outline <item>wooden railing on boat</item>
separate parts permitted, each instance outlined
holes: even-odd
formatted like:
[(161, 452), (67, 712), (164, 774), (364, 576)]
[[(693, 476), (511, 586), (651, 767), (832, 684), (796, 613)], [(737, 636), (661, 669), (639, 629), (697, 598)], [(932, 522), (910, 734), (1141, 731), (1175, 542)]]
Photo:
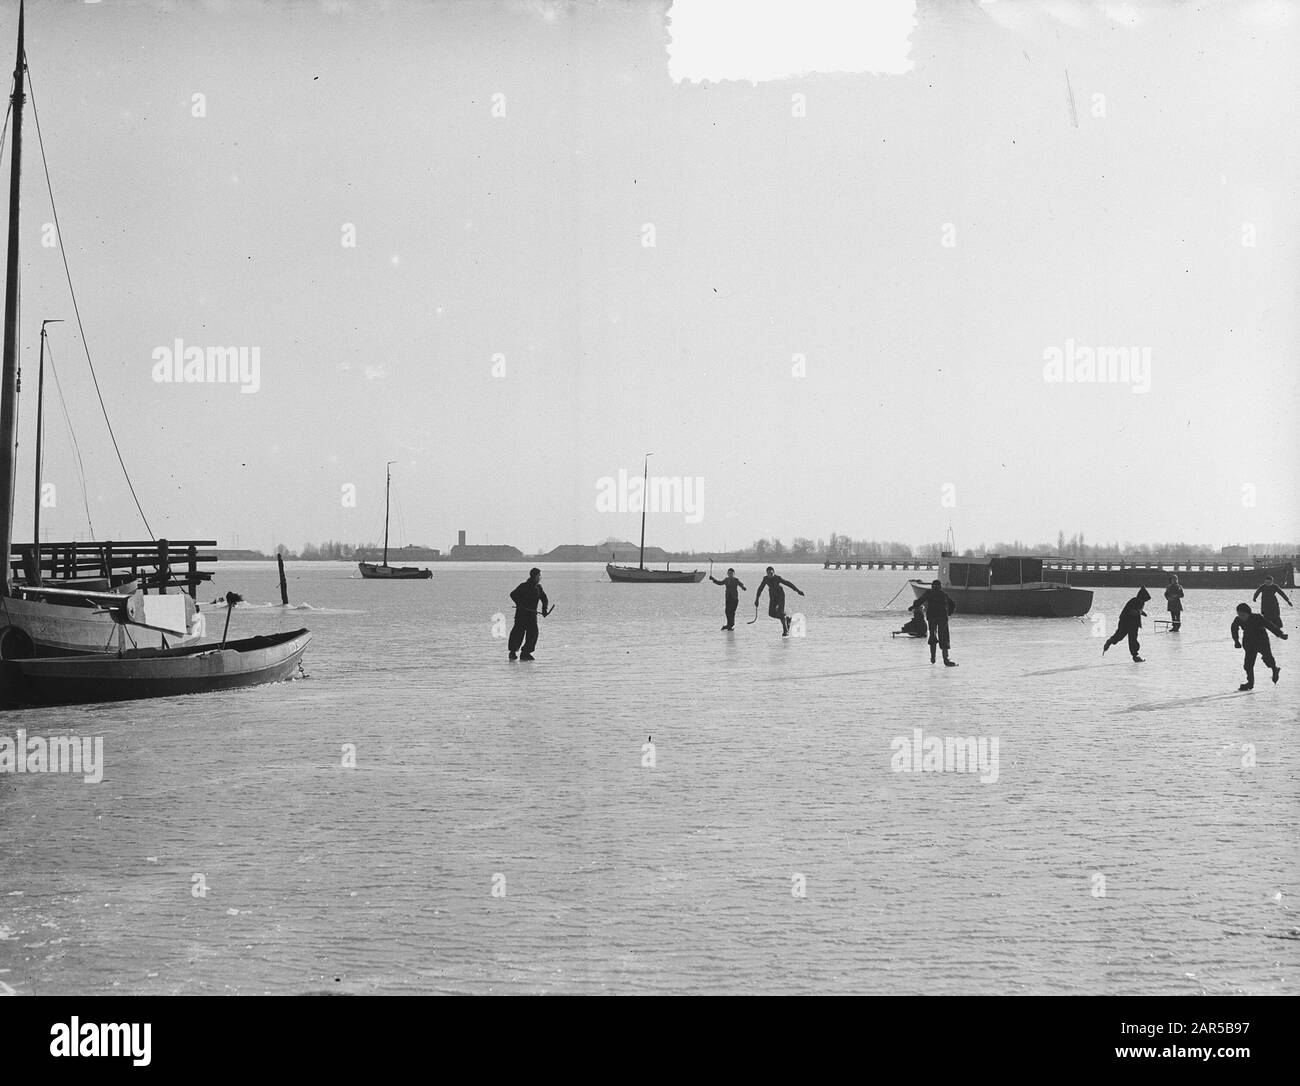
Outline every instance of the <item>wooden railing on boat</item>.
[(212, 564), (218, 560), (215, 552), (206, 549), (217, 546), (213, 540), (190, 540), (172, 541), (160, 539), (151, 541), (43, 542), (37, 548), (30, 544), (13, 544), (10, 574), (11, 582), (17, 585), (35, 586), (38, 581), (48, 587), (63, 587), (79, 582), (102, 580), (108, 588), (134, 579), (144, 591), (165, 592), (179, 587), (195, 598), (200, 584), (213, 578), (212, 570), (199, 569), (200, 564)]

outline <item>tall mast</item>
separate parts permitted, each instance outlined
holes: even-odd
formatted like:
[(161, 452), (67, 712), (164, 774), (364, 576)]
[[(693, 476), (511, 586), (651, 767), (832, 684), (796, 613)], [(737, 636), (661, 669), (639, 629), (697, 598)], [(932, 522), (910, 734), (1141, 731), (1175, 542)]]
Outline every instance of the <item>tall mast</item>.
[(42, 482), (43, 414), (43, 384), (46, 325), (50, 323), (61, 323), (59, 319), (47, 319), (42, 322), (40, 337), (40, 350), (38, 370), (38, 390), (36, 424), (34, 484), (34, 517), (33, 540), (35, 558), (34, 569), (34, 582), (38, 587), (42, 582), (40, 541), (41, 543), (40, 526), (42, 499)]
[(3, 345), (3, 367), (0, 371), (0, 562), (4, 563), (0, 575), (4, 596), (11, 593), (11, 558), (16, 458), (16, 424), (17, 390), (19, 219), (23, 104), (24, 100), (24, 7), (21, 1), (12, 99), (11, 169)]
[(647, 501), (647, 492), (646, 487), (648, 475), (648, 456), (654, 454), (646, 453), (643, 469), (642, 512), (641, 526), (640, 549), (638, 569), (644, 569), (644, 548)]
[(389, 511), (391, 483), (391, 464), (394, 462), (387, 462), (386, 469), (386, 499), (384, 540), (383, 557), (382, 566), (387, 566), (387, 559), (389, 536)]

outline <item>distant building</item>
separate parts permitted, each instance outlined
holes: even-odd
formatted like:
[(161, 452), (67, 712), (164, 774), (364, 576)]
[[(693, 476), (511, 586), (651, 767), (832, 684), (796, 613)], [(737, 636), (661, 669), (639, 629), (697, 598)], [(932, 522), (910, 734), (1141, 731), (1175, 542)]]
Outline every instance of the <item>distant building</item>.
[(1243, 545), (1234, 545), (1221, 548), (1220, 556), (1226, 560), (1241, 561), (1249, 560), (1250, 556), (1250, 548)]
[[(513, 561), (520, 560), (524, 557), (521, 551), (516, 547), (507, 545), (468, 545), (460, 543), (452, 547), (449, 558), (454, 561)], [(465, 536), (462, 531), (461, 537)]]

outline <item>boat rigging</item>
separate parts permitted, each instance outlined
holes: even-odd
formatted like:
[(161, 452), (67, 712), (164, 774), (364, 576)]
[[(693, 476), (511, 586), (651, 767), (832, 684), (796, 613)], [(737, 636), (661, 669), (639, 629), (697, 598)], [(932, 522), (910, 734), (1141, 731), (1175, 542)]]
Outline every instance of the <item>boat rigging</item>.
[(705, 578), (705, 571), (673, 571), (666, 567), (671, 563), (666, 563), (664, 571), (645, 568), (644, 562), (646, 515), (648, 504), (648, 457), (654, 453), (646, 453), (643, 465), (643, 484), (641, 494), (642, 509), (639, 558), (638, 567), (620, 566), (612, 562), (606, 564), (606, 572), (612, 582), (619, 583), (699, 583)]
[(357, 563), (362, 579), (395, 580), (432, 579), (432, 571), (426, 568), (389, 566), (388, 562), (390, 509), (391, 501), (391, 465), (397, 461), (389, 461), (386, 465), (386, 482), (383, 557), (381, 565), (363, 561)]
[[(104, 401), (87, 342), (58, 217), (25, 50), (25, 5), (20, 2), (14, 73), (6, 129), (10, 157), (3, 342), (3, 357), (0, 363), (0, 563), (0, 658), (101, 651), (113, 633), (113, 622), (95, 597), (139, 590), (164, 594), (180, 585), (186, 592), (187, 629), (175, 637), (180, 643), (201, 637), (202, 624), (195, 601), (198, 585), (213, 574), (199, 567), (217, 559), (203, 548), (214, 547), (216, 541), (151, 539), (125, 542), (42, 542), (40, 536), (41, 486), (44, 450), (43, 385), (46, 354), (63, 396), (47, 340), (46, 321), (42, 325), (40, 370), (37, 383), (36, 481), (33, 542), (26, 546), (14, 544), (21, 295), (20, 288), (20, 219), (25, 107), (30, 102), (56, 235), (77, 326), (100, 407), (135, 507), (151, 537), (153, 533), (128, 473)], [(158, 631), (141, 629), (142, 644), (157, 647), (164, 643)]]

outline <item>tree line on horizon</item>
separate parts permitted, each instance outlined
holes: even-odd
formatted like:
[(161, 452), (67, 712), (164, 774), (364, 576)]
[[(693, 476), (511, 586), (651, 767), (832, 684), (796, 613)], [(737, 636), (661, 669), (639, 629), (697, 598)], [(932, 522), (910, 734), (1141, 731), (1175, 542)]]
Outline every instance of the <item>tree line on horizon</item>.
[[(1139, 543), (1112, 541), (1108, 543), (1087, 543), (1083, 533), (1076, 533), (1068, 538), (1059, 530), (1056, 543), (1029, 543), (1023, 540), (999, 541), (960, 550), (960, 557), (983, 557), (991, 553), (1075, 558), (1080, 560), (1118, 556), (1159, 560), (1188, 557), (1209, 559), (1221, 557), (1221, 548), (1212, 544), (1179, 542)], [(820, 556), (831, 560), (849, 558), (876, 559), (892, 557), (936, 561), (946, 546), (937, 542), (914, 546), (896, 541), (853, 539), (846, 535), (832, 533), (829, 539), (796, 537), (788, 547), (778, 538), (756, 540), (746, 548), (732, 553), (753, 555), (757, 559), (784, 557), (794, 559), (809, 555)], [(1259, 554), (1300, 554), (1300, 543), (1269, 544), (1268, 551), (1258, 550)]]
[[(734, 551), (688, 552), (693, 556), (723, 553), (750, 556), (757, 560), (787, 558), (791, 560), (860, 558), (865, 559), (897, 558), (919, 560), (937, 560), (943, 547), (939, 542), (913, 545), (897, 541), (856, 539), (833, 532), (829, 538), (794, 537), (787, 546), (779, 537), (757, 539), (746, 547)], [(1029, 543), (1020, 539), (962, 549), (960, 557), (983, 557), (990, 553), (1076, 558), (1081, 560), (1117, 556), (1158, 560), (1177, 558), (1219, 558), (1221, 549), (1213, 545), (1181, 542), (1143, 543), (1087, 543), (1082, 532), (1066, 538), (1061, 530), (1055, 543)], [(318, 544), (307, 542), (298, 553), (280, 543), (272, 553), (291, 559), (323, 561), (349, 561), (382, 549), (378, 542), (354, 544), (336, 540), (327, 540)], [(1271, 544), (1267, 553), (1285, 555), (1300, 553), (1300, 544)]]
[(382, 545), (375, 542), (354, 544), (333, 540), (326, 540), (318, 545), (309, 542), (304, 544), (301, 552), (292, 551), (284, 544), (277, 544), (272, 553), (280, 555), (287, 559), (315, 560), (319, 561), (342, 560), (354, 560), (370, 551), (382, 551)]

